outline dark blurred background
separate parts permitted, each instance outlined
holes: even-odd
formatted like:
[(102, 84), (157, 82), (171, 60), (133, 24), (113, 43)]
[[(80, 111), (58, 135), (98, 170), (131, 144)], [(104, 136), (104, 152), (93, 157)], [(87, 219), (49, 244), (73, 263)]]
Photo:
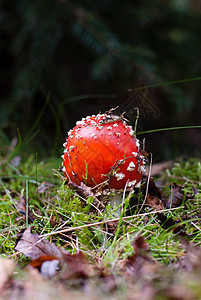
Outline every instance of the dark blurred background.
[[(60, 155), (67, 131), (74, 126), (76, 121), (88, 115), (106, 111), (118, 105), (118, 113), (126, 112), (126, 117), (130, 119), (132, 125), (135, 125), (136, 105), (140, 110), (140, 117), (138, 125), (138, 132), (152, 129), (178, 126), (201, 125), (201, 2), (197, 0), (139, 0), (131, 1), (109, 0), (95, 1), (45, 0), (34, 1), (20, 0), (0, 1), (0, 132), (1, 144), (9, 144), (19, 129), (22, 142), (22, 149), (32, 152), (36, 151), (41, 156)], [(178, 130), (138, 135), (140, 139), (146, 138), (146, 150), (153, 153), (155, 161), (183, 156), (201, 156), (201, 129)]]

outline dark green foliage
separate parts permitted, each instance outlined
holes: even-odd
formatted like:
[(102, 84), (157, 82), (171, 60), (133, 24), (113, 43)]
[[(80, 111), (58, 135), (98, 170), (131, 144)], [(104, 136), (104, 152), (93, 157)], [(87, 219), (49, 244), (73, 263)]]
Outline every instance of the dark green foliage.
[[(199, 123), (200, 101), (200, 83), (192, 79), (200, 76), (201, 63), (200, 56), (200, 46), (201, 9), (197, 1), (123, 1), (102, 1), (95, 4), (91, 1), (64, 1), (54, 0), (30, 1), (21, 0), (12, 1), (12, 5), (5, 1), (0, 1), (0, 53), (1, 57), (0, 86), (0, 100), (2, 104), (0, 108), (0, 125), (1, 136), (6, 140), (3, 130), (11, 137), (16, 134), (16, 128), (19, 127), (23, 138), (29, 141), (33, 134), (38, 135), (33, 144), (42, 146), (46, 149), (51, 146), (53, 153), (62, 143), (66, 130), (73, 126), (75, 121), (86, 115), (109, 109), (118, 105), (122, 105), (128, 98), (128, 89), (134, 89), (141, 86), (160, 85), (156, 88), (150, 88), (149, 99), (159, 108), (160, 116), (157, 120), (151, 119), (151, 123), (144, 121), (143, 130), (147, 129), (151, 126), (158, 127), (175, 125), (194, 124)], [(48, 96), (50, 91), (50, 97), (44, 113), (40, 115)], [(37, 128), (33, 128), (34, 120), (38, 120)], [(189, 79), (190, 83), (182, 83), (183, 79)], [(173, 82), (167, 85), (163, 83), (169, 81)], [(176, 84), (177, 79), (181, 82)]]

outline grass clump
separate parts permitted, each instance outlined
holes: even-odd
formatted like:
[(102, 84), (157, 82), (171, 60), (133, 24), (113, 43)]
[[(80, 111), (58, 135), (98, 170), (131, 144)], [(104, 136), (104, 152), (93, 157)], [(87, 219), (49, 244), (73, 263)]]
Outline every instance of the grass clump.
[(201, 161), (198, 159), (192, 159), (192, 158), (186, 161), (183, 161), (176, 163), (172, 169), (166, 171), (167, 175), (170, 180), (170, 182), (173, 182), (178, 184), (182, 184), (184, 187), (184, 191), (187, 193), (192, 191), (192, 187), (198, 188), (198, 192), (196, 198), (198, 197), (201, 192), (201, 179), (200, 181), (201, 175)]

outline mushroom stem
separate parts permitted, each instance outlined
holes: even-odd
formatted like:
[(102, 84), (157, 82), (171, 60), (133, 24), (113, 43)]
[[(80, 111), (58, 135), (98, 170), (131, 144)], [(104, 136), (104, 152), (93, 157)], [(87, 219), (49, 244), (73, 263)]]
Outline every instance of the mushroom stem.
[(120, 217), (122, 209), (122, 200), (123, 192), (115, 192), (114, 194), (110, 196), (110, 202), (113, 208), (114, 208), (115, 204), (119, 206), (115, 212), (117, 213), (119, 217)]

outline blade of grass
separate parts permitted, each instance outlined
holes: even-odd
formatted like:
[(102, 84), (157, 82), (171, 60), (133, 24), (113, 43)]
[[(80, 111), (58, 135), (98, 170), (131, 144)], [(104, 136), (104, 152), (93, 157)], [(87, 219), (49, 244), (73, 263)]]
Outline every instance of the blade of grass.
[(194, 129), (201, 128), (201, 126), (200, 125), (197, 125), (193, 126), (182, 126), (176, 127), (162, 128), (150, 130), (144, 131), (142, 131), (135, 134), (138, 135), (150, 133), (155, 133), (165, 131), (177, 130), (188, 129)]
[(167, 86), (175, 84), (179, 84), (191, 82), (197, 81), (201, 81), (201, 77), (193, 77), (195, 78), (190, 78), (178, 80), (172, 81), (162, 82), (154, 84), (152, 84), (140, 87), (133, 89), (136, 91), (142, 90), (148, 88), (154, 87)]
[(26, 179), (26, 225), (28, 228), (28, 207), (29, 203), (28, 194), (29, 192), (28, 187), (29, 189), (28, 185), (28, 181)]

